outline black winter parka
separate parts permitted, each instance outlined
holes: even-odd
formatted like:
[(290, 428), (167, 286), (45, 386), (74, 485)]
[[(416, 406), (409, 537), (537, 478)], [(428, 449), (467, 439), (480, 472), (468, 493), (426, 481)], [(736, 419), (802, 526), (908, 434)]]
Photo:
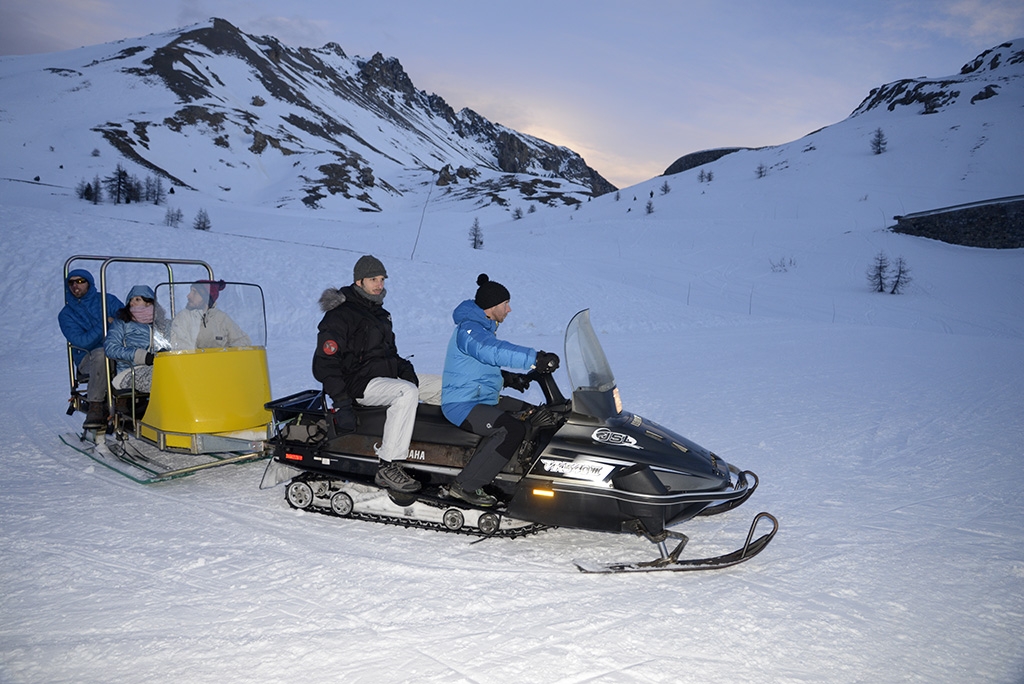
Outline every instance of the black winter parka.
[(319, 325), (318, 345), (312, 360), (312, 372), (336, 407), (350, 400), (361, 398), (369, 381), (376, 377), (400, 378), (418, 384), (418, 380), (411, 362), (399, 356), (392, 327), (391, 315), (381, 304), (370, 300), (349, 285), (339, 289), (329, 288), (321, 295), (320, 305), (325, 314)]

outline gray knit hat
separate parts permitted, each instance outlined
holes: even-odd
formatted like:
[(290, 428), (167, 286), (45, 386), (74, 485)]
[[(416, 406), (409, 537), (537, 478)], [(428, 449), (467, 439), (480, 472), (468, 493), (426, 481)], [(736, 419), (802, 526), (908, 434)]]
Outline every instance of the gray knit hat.
[(381, 261), (371, 255), (364, 255), (358, 259), (353, 270), (353, 282), (357, 282), (366, 278), (371, 278), (382, 275), (387, 278), (386, 270)]

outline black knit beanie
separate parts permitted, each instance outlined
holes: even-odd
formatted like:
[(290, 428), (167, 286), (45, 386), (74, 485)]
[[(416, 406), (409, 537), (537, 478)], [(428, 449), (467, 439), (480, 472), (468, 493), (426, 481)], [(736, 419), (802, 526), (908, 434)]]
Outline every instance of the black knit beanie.
[(381, 261), (371, 255), (364, 255), (357, 260), (353, 270), (353, 282), (357, 282), (366, 278), (371, 278), (382, 275), (388, 277), (385, 268)]
[(510, 300), (510, 293), (504, 286), (499, 283), (490, 280), (486, 274), (480, 274), (477, 279), (478, 289), (474, 301), (481, 309), (486, 310), (503, 302)]

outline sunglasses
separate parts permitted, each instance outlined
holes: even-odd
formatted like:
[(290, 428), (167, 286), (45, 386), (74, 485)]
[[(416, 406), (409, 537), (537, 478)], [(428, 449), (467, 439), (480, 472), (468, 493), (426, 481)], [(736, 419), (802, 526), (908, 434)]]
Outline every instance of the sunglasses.
[(68, 283), (72, 285), (86, 284), (88, 281), (83, 278), (78, 277), (74, 278), (68, 279)]

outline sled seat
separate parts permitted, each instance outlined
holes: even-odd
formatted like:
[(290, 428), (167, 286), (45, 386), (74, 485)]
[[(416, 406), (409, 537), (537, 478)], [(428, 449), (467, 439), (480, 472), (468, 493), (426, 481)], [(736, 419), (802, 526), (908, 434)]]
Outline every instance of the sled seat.
[[(114, 410), (126, 427), (133, 426), (143, 418), (149, 406), (150, 394), (129, 388), (122, 389), (112, 389), (111, 393), (114, 401)], [(133, 427), (128, 428), (134, 431)]]

